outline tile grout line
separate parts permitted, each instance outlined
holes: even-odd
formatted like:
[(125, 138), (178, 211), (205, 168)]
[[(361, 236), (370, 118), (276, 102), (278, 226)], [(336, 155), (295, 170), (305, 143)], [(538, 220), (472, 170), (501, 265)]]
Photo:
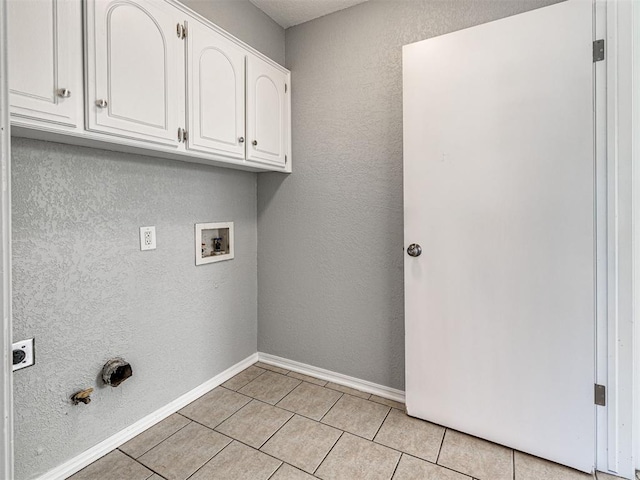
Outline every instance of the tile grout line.
[(334, 449), (337, 444), (345, 433), (345, 431), (338, 429), (341, 433), (332, 446), (326, 454), (319, 463), (315, 470), (314, 470), (312, 474), (314, 477), (321, 466), (330, 454)]
[[(286, 422), (284, 423), (271, 434), (257, 449), (257, 450), (262, 452), (263, 453), (261, 449), (265, 444), (283, 428), (295, 417), (295, 414), (292, 414)], [(288, 412), (286, 413), (292, 413), (290, 412), (286, 411)]]
[[(293, 377), (289, 377), (286, 375), (281, 374), (277, 372), (271, 371), (270, 372), (274, 374), (279, 375), (292, 380), (296, 380), (298, 383), (286, 394), (275, 403), (278, 403), (283, 398), (300, 385), (303, 381), (296, 379)], [(242, 395), (248, 396), (250, 396), (245, 393), (239, 391), (245, 388), (249, 385), (257, 380), (267, 372), (265, 369), (265, 372), (246, 384), (242, 387), (237, 390), (236, 393), (244, 394)]]
[(334, 407), (338, 402), (339, 400), (343, 398), (344, 394), (345, 396), (346, 394), (342, 392), (338, 392), (341, 393), (340, 395), (330, 407), (322, 416), (319, 420), (316, 420), (320, 423), (322, 423), (322, 421), (327, 415)]
[[(391, 412), (392, 408), (390, 407), (388, 407), (389, 409), (384, 418), (378, 427), (376, 431), (371, 440), (373, 443), (374, 441), (381, 429)], [(379, 442), (374, 442), (377, 443)]]
[[(238, 388), (237, 390), (233, 390), (230, 388), (224, 386), (224, 383), (227, 383), (235, 377), (233, 377), (228, 380), (219, 386), (231, 391), (233, 391), (237, 393), (239, 393), (238, 391), (261, 376), (268, 371), (266, 369), (262, 369), (263, 371), (255, 377), (239, 387)], [(252, 365), (250, 366), (256, 366), (254, 365), (256, 364)], [(258, 368), (262, 368), (260, 367), (255, 367)], [(246, 369), (242, 371), (246, 371)]]
[(392, 480), (397, 471), (398, 468), (403, 455), (402, 453), (398, 458), (393, 471), (389, 480)]
[[(257, 362), (251, 365), (251, 366), (255, 366), (258, 368), (280, 374), (284, 376), (287, 376), (293, 371), (282, 368), (273, 366), (274, 365), (267, 364), (263, 362), (257, 361)], [(288, 372), (283, 374), (283, 373), (274, 369), (275, 368), (277, 368), (286, 372)], [(262, 363), (259, 366), (258, 363)], [(262, 366), (262, 365), (266, 365), (267, 366)]]
[[(227, 447), (233, 443), (233, 439), (231, 439), (231, 441), (227, 443), (224, 447), (210, 458), (203, 463), (200, 467), (185, 479), (186, 480), (187, 480), (195, 475), (214, 458), (222, 452), (227, 449)], [(231, 437), (226, 437), (229, 438)]]
[[(251, 365), (264, 370), (260, 375), (238, 389), (238, 394), (240, 389), (244, 387), (255, 380), (260, 376), (268, 371), (279, 374), (283, 376), (301, 381), (294, 389), (298, 387), (302, 383), (308, 383), (312, 385), (328, 389), (339, 393), (343, 395), (350, 395), (356, 398), (358, 398), (391, 408), (397, 408), (371, 399), (375, 395), (370, 393), (350, 387), (348, 387), (337, 384), (336, 385), (350, 389), (368, 395), (364, 397), (339, 390), (328, 386), (330, 382), (320, 379), (311, 375), (301, 374), (300, 373), (285, 369), (288, 373), (284, 374), (258, 365), (256, 364), (261, 362), (257, 362)], [(312, 382), (310, 382), (291, 376), (291, 373), (295, 373), (301, 375), (321, 381), (326, 383), (323, 386)], [(405, 407), (405, 414), (406, 412), (406, 405)], [(396, 403), (402, 403), (401, 401)]]
[[(336, 390), (332, 390), (341, 394), (331, 407), (323, 416), (320, 420), (315, 420), (324, 424), (322, 421), (325, 417), (343, 396), (347, 395), (360, 400), (365, 400), (377, 405), (385, 407), (391, 409), (394, 407), (389, 407), (388, 405), (382, 404), (350, 394), (345, 392), (341, 392)], [(389, 414), (390, 410), (386, 413)], [(359, 436), (361, 435), (355, 434), (353, 434)], [(331, 426), (333, 425), (325, 424)], [(360, 438), (365, 438), (364, 436)], [(329, 387), (324, 387), (327, 388)], [(385, 418), (386, 420), (386, 415)], [(336, 428), (338, 427), (333, 427)], [(369, 440), (371, 439), (366, 439)]]
[(215, 431), (222, 434), (222, 432), (219, 432), (215, 429), (217, 428), (223, 423), (225, 422), (237, 414), (248, 406), (254, 399), (251, 397), (246, 396), (251, 399), (251, 400), (237, 410), (226, 418), (220, 422), (214, 427), (210, 427), (192, 419), (191, 420), (205, 427)]
[(273, 478), (276, 474), (282, 467), (285, 463), (283, 461), (274, 471), (271, 475), (268, 476), (266, 480), (269, 480)]
[(429, 460), (413, 455), (409, 453), (394, 449), (391, 447), (387, 447), (400, 453), (405, 456), (407, 456), (427, 463), (438, 467), (445, 470), (469, 477), (471, 480), (479, 480), (467, 473), (461, 472), (450, 467), (444, 466), (445, 465), (440, 465)]
[[(318, 379), (317, 378), (312, 376), (299, 373), (298, 372), (290, 371), (286, 376), (303, 381), (304, 382), (310, 383), (317, 386), (325, 387), (325, 389), (328, 382), (324, 380)], [(295, 377), (290, 374), (294, 373), (296, 373), (295, 374), (304, 376), (308, 378), (313, 378), (321, 382), (325, 383), (322, 385), (304, 380)]]
[[(315, 476), (315, 474), (320, 467), (321, 465), (331, 452), (333, 449), (345, 432), (343, 430), (339, 429), (335, 429), (340, 432), (340, 434), (333, 443), (329, 450), (327, 452), (320, 461), (316, 467), (310, 475)], [(332, 427), (330, 428), (334, 428), (336, 427)], [(307, 472), (305, 471), (305, 473), (309, 473)]]
[[(215, 430), (215, 428), (233, 416), (249, 404), (253, 400), (253, 398), (243, 394), (239, 394), (240, 395), (247, 398), (249, 401), (232, 413), (219, 422), (217, 423), (215, 427), (211, 427), (200, 422), (192, 418), (191, 418), (184, 414), (177, 412), (175, 413), (191, 421), (208, 428)], [(231, 391), (233, 390), (225, 389), (231, 392), (238, 394), (237, 392)]]
[[(219, 426), (222, 422), (219, 424), (214, 428), (212, 428), (197, 421), (198, 420), (193, 420), (192, 422), (197, 424), (203, 427), (213, 431), (227, 438), (231, 439), (231, 444), (234, 440), (235, 441), (252, 449), (269, 456), (281, 462), (287, 463), (282, 460), (267, 453), (260, 450), (260, 449), (271, 437), (268, 438), (265, 442), (261, 444), (261, 446), (257, 448), (243, 441), (229, 435), (221, 432), (215, 429), (218, 425)], [(279, 429), (270, 436), (272, 436), (283, 427), (292, 419), (295, 414), (294, 414)], [(288, 412), (286, 413), (292, 413), (290, 412), (286, 411)], [(230, 418), (229, 416), (227, 419)]]
[[(343, 386), (339, 384), (335, 384), (343, 387), (348, 388), (351, 390), (363, 393), (369, 396), (365, 397), (364, 397), (352, 394), (351, 393), (342, 391), (328, 386), (329, 384), (334, 382), (328, 382), (327, 385), (326, 384), (324, 388), (328, 388), (328, 389), (353, 396), (360, 399), (369, 400), (372, 395), (374, 395), (367, 392), (362, 391), (354, 388)], [(378, 402), (373, 402), (376, 403)]]
[(442, 451), (444, 443), (445, 438), (447, 433), (449, 429), (446, 427), (445, 426), (445, 431), (442, 438), (438, 452), (435, 463), (437, 465), (439, 465), (438, 461)]
[[(194, 420), (193, 422), (198, 424), (215, 432), (231, 440), (227, 446), (235, 441), (236, 442), (245, 446), (251, 449), (261, 453), (283, 463), (287, 463), (282, 460), (274, 456), (260, 450), (260, 449), (248, 444), (241, 440), (240, 440), (211, 428)], [(219, 451), (212, 459), (220, 453)]]
[[(284, 400), (302, 385), (306, 383), (306, 384), (322, 388), (327, 388), (305, 381), (301, 381), (301, 383), (288, 393), (273, 406), (275, 406), (288, 411), (302, 416), (318, 422), (322, 419), (341, 397), (342, 397), (343, 393), (339, 392), (335, 393), (341, 393), (339, 397), (333, 402), (327, 411), (323, 415), (320, 420), (317, 420), (308, 416), (295, 411), (289, 409), (279, 405)], [(294, 378), (296, 377), (291, 377)]]
[[(125, 444), (121, 445), (113, 450), (118, 450), (143, 465), (142, 462), (139, 462), (138, 459), (163, 443), (167, 440), (172, 437), (185, 428), (194, 421), (182, 415), (177, 412), (173, 413), (176, 414), (188, 420), (188, 423), (183, 426), (168, 436), (158, 443), (154, 445), (136, 458), (135, 458), (124, 451), (120, 448), (129, 442), (125, 442)], [(137, 436), (150, 430), (154, 425), (143, 432)], [(165, 419), (155, 425), (157, 425), (167, 419)]]
[[(162, 477), (161, 478), (165, 479), (166, 478), (152, 468), (140, 462), (135, 458), (123, 451), (118, 448), (117, 448), (113, 451), (117, 450), (124, 454), (125, 455), (130, 458), (138, 464), (142, 466), (152, 472), (152, 474), (147, 478), (151, 478), (154, 474), (156, 474)], [(103, 458), (105, 457), (100, 457)]]

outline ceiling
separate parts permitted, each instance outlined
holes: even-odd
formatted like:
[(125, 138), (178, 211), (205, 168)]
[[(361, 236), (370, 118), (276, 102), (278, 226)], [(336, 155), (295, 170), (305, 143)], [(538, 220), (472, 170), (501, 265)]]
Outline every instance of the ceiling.
[(285, 29), (346, 8), (365, 2), (366, 0), (249, 0)]

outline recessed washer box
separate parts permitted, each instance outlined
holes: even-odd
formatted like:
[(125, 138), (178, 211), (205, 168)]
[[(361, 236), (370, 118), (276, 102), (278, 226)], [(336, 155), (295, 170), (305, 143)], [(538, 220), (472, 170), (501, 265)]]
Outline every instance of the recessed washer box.
[(234, 226), (233, 222), (220, 222), (218, 223), (204, 223), (195, 225), (195, 251), (196, 265), (199, 265), (234, 259)]

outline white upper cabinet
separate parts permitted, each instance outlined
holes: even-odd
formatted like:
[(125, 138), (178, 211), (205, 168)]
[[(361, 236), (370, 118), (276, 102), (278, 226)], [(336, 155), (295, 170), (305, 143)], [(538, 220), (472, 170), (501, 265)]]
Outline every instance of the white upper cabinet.
[(188, 140), (187, 149), (242, 159), (245, 157), (245, 51), (209, 27), (195, 20), (188, 21), (187, 53)]
[(247, 160), (259, 163), (265, 163), (285, 168), (288, 158), (289, 140), (288, 136), (289, 128), (289, 94), (288, 89), (289, 75), (254, 55), (249, 55), (247, 65)]
[(178, 146), (178, 128), (185, 125), (180, 121), (184, 103), (184, 92), (178, 77), (184, 75), (184, 40), (179, 37), (177, 26), (181, 16), (180, 11), (167, 2), (156, 0), (86, 0), (87, 68), (87, 107), (88, 129), (137, 139)]
[(82, 78), (82, 24), (80, 2), (71, 0), (8, 0), (8, 23), (9, 79), (11, 114), (13, 119), (19, 123), (35, 120), (59, 125), (65, 127), (76, 127), (81, 122), (83, 101)]
[(165, 158), (258, 171), (291, 172), (290, 73), (176, 0), (8, 0), (10, 97), (13, 135), (141, 154), (151, 153)]

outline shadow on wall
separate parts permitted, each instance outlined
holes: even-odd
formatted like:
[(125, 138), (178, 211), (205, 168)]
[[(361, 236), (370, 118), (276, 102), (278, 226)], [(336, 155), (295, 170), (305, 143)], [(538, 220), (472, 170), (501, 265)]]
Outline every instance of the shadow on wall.
[(284, 176), (282, 173), (274, 172), (268, 173), (260, 173), (260, 180), (258, 183), (258, 220), (259, 222), (261, 212), (267, 209), (273, 199), (277, 194), (280, 188), (291, 176), (295, 175), (295, 172)]

